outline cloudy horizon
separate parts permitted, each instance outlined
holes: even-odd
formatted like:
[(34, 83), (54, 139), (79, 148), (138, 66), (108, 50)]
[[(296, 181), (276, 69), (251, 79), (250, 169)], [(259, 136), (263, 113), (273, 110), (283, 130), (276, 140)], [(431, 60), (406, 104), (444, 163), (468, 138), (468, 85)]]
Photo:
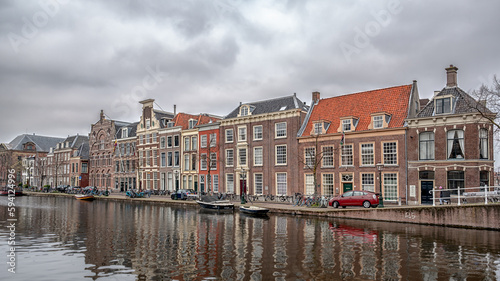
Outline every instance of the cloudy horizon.
[(207, 113), (223, 116), (229, 113), (242, 102), (249, 102), (297, 94), (299, 99), (310, 105), (312, 91), (321, 91), (321, 98), (407, 84), (417, 79), (420, 98), (431, 98), (434, 91), (442, 89), (446, 82), (445, 68), (452, 64), (458, 67), (458, 83), (462, 89), (469, 92), (491, 82), (493, 76), (500, 73), (500, 59), (497, 51), (500, 2), (491, 0), (476, 2), (462, 0), (437, 2), (401, 0), (377, 1), (244, 1), (240, 0), (190, 1), (69, 1), (44, 0), (39, 2), (6, 0), (0, 3), (0, 77), (2, 101), (0, 108), (0, 142), (8, 142), (23, 133), (62, 137), (78, 134), (88, 134), (91, 124), (97, 122), (101, 108), (110, 119), (137, 122), (141, 113), (139, 100), (154, 98), (158, 109), (172, 112), (175, 103), (178, 112)]

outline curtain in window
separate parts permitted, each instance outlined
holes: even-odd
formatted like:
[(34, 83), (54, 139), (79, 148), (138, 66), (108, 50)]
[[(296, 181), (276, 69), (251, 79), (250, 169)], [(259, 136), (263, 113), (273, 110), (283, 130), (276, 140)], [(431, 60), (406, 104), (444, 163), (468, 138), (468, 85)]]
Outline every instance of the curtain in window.
[(488, 131), (485, 129), (480, 129), (479, 134), (479, 145), (480, 155), (480, 159), (488, 159)]
[(452, 131), (448, 131), (448, 138), (447, 136), (448, 141), (447, 145), (448, 153), (448, 158), (451, 159), (463, 159), (464, 157), (463, 149), (464, 145), (464, 134), (463, 130), (450, 130)]

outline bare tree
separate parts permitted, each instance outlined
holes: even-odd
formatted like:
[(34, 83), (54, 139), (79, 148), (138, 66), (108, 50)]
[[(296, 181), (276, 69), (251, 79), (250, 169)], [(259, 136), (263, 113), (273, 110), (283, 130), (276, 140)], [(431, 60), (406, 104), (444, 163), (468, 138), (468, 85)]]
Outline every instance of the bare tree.
[(466, 100), (469, 107), (477, 111), (481, 116), (483, 118), (489, 121), (494, 127), (495, 135), (500, 139), (500, 97), (500, 82), (495, 75), (493, 79), (493, 84), (490, 86), (483, 84), (478, 90), (474, 90), (469, 94), (476, 100)]

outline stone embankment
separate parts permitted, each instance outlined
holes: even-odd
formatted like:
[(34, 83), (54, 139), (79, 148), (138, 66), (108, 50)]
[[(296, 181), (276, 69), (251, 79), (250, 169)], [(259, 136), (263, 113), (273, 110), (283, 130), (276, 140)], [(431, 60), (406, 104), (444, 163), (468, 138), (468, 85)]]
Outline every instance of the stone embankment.
[[(454, 227), (483, 229), (500, 230), (500, 203), (484, 204), (471, 204), (435, 206), (387, 206), (384, 208), (367, 209), (354, 207), (335, 209), (331, 207), (325, 208), (318, 208), (298, 207), (288, 203), (282, 203), (266, 201), (253, 202), (252, 204), (270, 209), (270, 213), (275, 213), (293, 215), (339, 218), (363, 220), (382, 221), (445, 226)], [(159, 203), (170, 205), (190, 205), (197, 206), (196, 201), (173, 200), (166, 196), (152, 196), (149, 198), (140, 198), (132, 199), (128, 198), (122, 194), (113, 194), (107, 197), (96, 197), (97, 200), (107, 200)], [(37, 196), (73, 196), (73, 195), (58, 193), (48, 193), (28, 192), (28, 195)], [(236, 211), (240, 205), (240, 201), (234, 201)]]

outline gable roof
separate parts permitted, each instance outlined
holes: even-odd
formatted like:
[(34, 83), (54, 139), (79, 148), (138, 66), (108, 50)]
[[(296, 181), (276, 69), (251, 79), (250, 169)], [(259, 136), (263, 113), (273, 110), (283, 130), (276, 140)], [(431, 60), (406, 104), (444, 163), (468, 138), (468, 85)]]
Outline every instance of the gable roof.
[(76, 135), (72, 136), (68, 136), (67, 138), (60, 142), (61, 143), (65, 144), (67, 141), (69, 144), (69, 148), (79, 148), (82, 144), (87, 143), (87, 144), (89, 143), (89, 139), (88, 136)]
[(246, 103), (241, 104), (225, 117), (223, 119), (228, 119), (238, 117), (240, 110), (241, 106), (247, 105), (251, 107), (251, 114), (254, 115), (263, 114), (293, 109), (301, 109), (307, 111), (309, 107), (297, 98), (295, 94), (295, 95), (278, 98), (261, 101)]
[(189, 129), (189, 120), (193, 119), (197, 121), (196, 126), (199, 125), (208, 124), (212, 122), (216, 122), (220, 120), (220, 118), (218, 118), (204, 114), (195, 115), (184, 113), (178, 113), (173, 119), (174, 125), (175, 127), (179, 126), (182, 127), (182, 130), (186, 130)]
[[(426, 104), (421, 111), (417, 114), (416, 118), (423, 117), (430, 117), (435, 115), (434, 99), (446, 96), (453, 96), (454, 98), (452, 109), (452, 112), (448, 113), (449, 114), (458, 114), (475, 113), (479, 112), (472, 106), (477, 106), (480, 111), (489, 114), (493, 113), (484, 105), (478, 102), (468, 94), (457, 86), (453, 87), (447, 87), (443, 88), (440, 92), (433, 97), (431, 101)], [(446, 115), (446, 114), (439, 114), (439, 116)]]
[(322, 120), (331, 123), (327, 130), (326, 134), (338, 133), (337, 130), (340, 125), (340, 119), (351, 116), (359, 119), (355, 130), (356, 132), (368, 130), (368, 127), (371, 122), (371, 114), (383, 112), (391, 116), (388, 127), (391, 128), (403, 127), (408, 113), (409, 100), (411, 95), (412, 86), (411, 84), (375, 90), (344, 95), (319, 100), (313, 107), (305, 127), (300, 136), (309, 136), (313, 128), (313, 122)]
[(32, 134), (34, 135), (23, 134), (18, 136), (8, 144), (6, 145), (9, 149), (14, 150), (22, 150), (25, 143), (31, 142), (35, 144), (37, 151), (44, 152), (49, 152), (51, 147), (55, 147), (58, 143), (64, 141), (64, 138), (52, 137), (43, 136)]

